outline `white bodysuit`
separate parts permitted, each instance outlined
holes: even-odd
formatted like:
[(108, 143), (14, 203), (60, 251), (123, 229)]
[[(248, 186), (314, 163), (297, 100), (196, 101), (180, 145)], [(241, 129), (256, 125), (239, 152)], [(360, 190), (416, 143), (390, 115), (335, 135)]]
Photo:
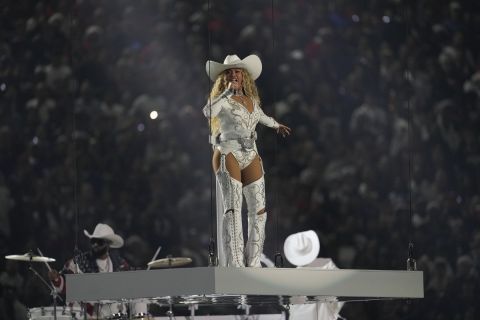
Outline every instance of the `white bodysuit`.
[(256, 139), (256, 125), (259, 123), (272, 128), (278, 128), (278, 123), (271, 117), (266, 116), (260, 107), (257, 101), (253, 100), (253, 111), (250, 113), (245, 106), (233, 99), (231, 93), (224, 93), (207, 104), (203, 109), (204, 115), (209, 119), (216, 117), (220, 122), (219, 134), (211, 138), (210, 142), (224, 156), (231, 152), (239, 164), (241, 170), (247, 167), (254, 159), (258, 153), (255, 141)]

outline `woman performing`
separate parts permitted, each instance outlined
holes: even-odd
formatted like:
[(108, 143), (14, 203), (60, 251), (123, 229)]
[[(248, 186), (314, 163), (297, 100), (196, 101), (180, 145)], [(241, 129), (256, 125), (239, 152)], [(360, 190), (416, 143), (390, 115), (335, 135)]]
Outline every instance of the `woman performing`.
[[(225, 256), (225, 265), (237, 267), (261, 267), (260, 259), (265, 238), (265, 226), (267, 215), (265, 208), (265, 186), (263, 166), (255, 143), (256, 137), (255, 127), (259, 123), (274, 129), (284, 137), (292, 132), (290, 128), (277, 122), (272, 118), (265, 115), (260, 107), (260, 100), (255, 82), (262, 70), (261, 60), (255, 55), (250, 55), (242, 60), (236, 55), (228, 55), (222, 63), (207, 60), (206, 67), (207, 74), (214, 83), (209, 100), (203, 110), (204, 115), (209, 119), (211, 127), (211, 142), (214, 148), (212, 164), (222, 196), (223, 204), (223, 248)], [(248, 238), (244, 249), (244, 245), (241, 213), (243, 200), (242, 193), (245, 198), (248, 211)]]

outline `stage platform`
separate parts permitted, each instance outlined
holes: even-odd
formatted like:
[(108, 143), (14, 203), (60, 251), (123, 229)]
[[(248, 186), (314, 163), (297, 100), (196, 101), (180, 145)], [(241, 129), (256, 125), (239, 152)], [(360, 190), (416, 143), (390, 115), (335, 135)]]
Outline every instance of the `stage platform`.
[(185, 304), (263, 304), (269, 303), (282, 304), (299, 304), (323, 301), (340, 301), (415, 298), (423, 298), (423, 271), (361, 270), (323, 270), (316, 268), (237, 268), (215, 267), (201, 267), (195, 268), (161, 269), (106, 273), (78, 274), (66, 274), (66, 298), (68, 302), (79, 301), (122, 300), (129, 299), (148, 299), (160, 305)]

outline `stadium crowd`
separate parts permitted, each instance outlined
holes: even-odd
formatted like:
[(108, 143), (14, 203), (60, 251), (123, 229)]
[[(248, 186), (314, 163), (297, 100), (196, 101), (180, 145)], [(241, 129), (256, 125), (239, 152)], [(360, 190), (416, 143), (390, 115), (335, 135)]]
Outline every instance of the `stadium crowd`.
[[(195, 266), (206, 266), (211, 227), (213, 179), (211, 173), (208, 125), (200, 112), (211, 85), (203, 67), (208, 58), (219, 61), (227, 54), (259, 54), (265, 67), (258, 82), (265, 112), (293, 128), (293, 136), (283, 141), (265, 129), (258, 130), (268, 179), (269, 217), (265, 254), (272, 258), (289, 234), (309, 229), (317, 231), (321, 241), (321, 256), (331, 257), (340, 268), (377, 269), (406, 269), (408, 242), (414, 242), (418, 269), (424, 271), (425, 298), (412, 303), (392, 302), (347, 303), (342, 312), (347, 319), (477, 319), (480, 313), (476, 298), (480, 293), (480, 67), (480, 4), (475, 1), (420, 0), (415, 2), (393, 0), (271, 1), (97, 0), (4, 2), (0, 6), (0, 242), (2, 256), (39, 249), (56, 260), (57, 269), (72, 254), (76, 243), (84, 248), (87, 240), (76, 235), (100, 221), (108, 222), (126, 238), (124, 252), (133, 267), (144, 268), (159, 244), (163, 254), (192, 257)], [(20, 261), (0, 260), (0, 319), (24, 319), (28, 308), (50, 305), (49, 293)]]

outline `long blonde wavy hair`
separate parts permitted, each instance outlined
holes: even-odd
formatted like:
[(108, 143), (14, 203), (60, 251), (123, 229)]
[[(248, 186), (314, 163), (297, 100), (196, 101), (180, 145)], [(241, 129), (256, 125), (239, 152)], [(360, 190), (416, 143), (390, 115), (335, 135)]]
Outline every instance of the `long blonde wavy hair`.
[[(241, 69), (243, 81), (243, 93), (252, 99), (254, 104), (256, 103), (260, 108), (260, 100), (257, 87), (254, 81), (246, 70)], [(210, 99), (212, 100), (217, 97), (225, 91), (227, 87), (226, 70), (217, 76), (210, 93)], [(210, 119), (211, 121), (210, 125), (212, 136), (218, 135), (220, 127), (219, 126), (219, 121), (217, 117), (214, 117)]]

